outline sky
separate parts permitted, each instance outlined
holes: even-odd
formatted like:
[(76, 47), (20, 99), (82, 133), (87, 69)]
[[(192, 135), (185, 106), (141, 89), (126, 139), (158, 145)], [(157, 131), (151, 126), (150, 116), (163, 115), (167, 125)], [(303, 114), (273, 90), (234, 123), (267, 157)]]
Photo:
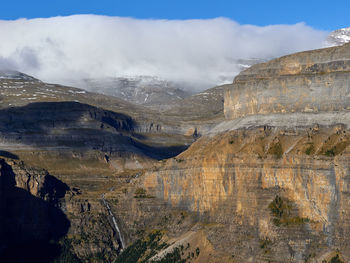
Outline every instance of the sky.
[(251, 24), (261, 26), (280, 24), (294, 24), (302, 22), (316, 29), (331, 31), (340, 28), (350, 26), (348, 11), (350, 10), (350, 1), (346, 0), (259, 0), (49, 0), (13, 0), (9, 1), (2, 1), (0, 11), (0, 19), (5, 20), (11, 20), (21, 18), (36, 18), (41, 17), (64, 16), (78, 14), (94, 14), (112, 16), (130, 17), (144, 19), (177, 19), (181, 20), (186, 19), (204, 19), (220, 17), (224, 17), (229, 18), (241, 24)]
[(266, 60), (296, 52), (325, 47), (324, 41), (331, 30), (345, 26), (347, 3), (308, 0), (304, 3), (300, 1), (246, 1), (203, 0), (199, 1), (169, 0), (128, 0), (120, 1), (94, 0), (76, 0), (26, 1), (13, 0), (2, 2), (0, 10), (0, 69), (18, 70), (48, 82), (80, 86), (79, 81), (88, 78), (101, 78), (133, 76), (154, 76), (190, 87), (196, 91), (226, 83), (231, 83), (234, 77), (241, 70), (240, 59), (259, 59)]

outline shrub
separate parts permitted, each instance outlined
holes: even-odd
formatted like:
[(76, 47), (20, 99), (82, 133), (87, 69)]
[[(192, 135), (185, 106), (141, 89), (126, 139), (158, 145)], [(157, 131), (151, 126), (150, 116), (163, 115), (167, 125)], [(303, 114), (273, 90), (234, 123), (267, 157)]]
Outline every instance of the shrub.
[(345, 262), (341, 260), (338, 254), (332, 258), (331, 259), (330, 261), (324, 260), (323, 259), (322, 263), (343, 263)]
[(62, 263), (66, 262), (77, 263), (81, 263), (80, 259), (75, 255), (74, 250), (72, 246), (72, 240), (67, 238), (64, 238), (60, 241), (61, 249), (59, 256), (55, 258), (55, 259), (50, 262), (55, 263)]
[(196, 249), (196, 256), (198, 257), (200, 253), (200, 250), (198, 246)]
[(329, 157), (334, 157), (335, 155), (335, 148), (334, 147), (330, 149), (325, 152), (324, 154)]
[(345, 262), (341, 260), (338, 254), (337, 255), (333, 257), (330, 261), (330, 263), (343, 263)]
[(298, 216), (293, 216), (292, 214), (292, 210), (293, 208), (291, 202), (277, 195), (274, 200), (270, 203), (268, 207), (269, 207), (274, 217), (271, 221), (277, 226), (286, 225), (293, 225), (302, 224), (310, 222), (311, 221), (307, 218), (303, 218)]
[(123, 251), (117, 258), (114, 263), (130, 263), (139, 262), (146, 263), (151, 257), (155, 255), (157, 250), (163, 249), (166, 245), (166, 243), (159, 243), (162, 237), (162, 233), (157, 230), (152, 232), (147, 236), (145, 238), (139, 239), (132, 244)]
[(140, 187), (138, 188), (137, 188), (134, 194), (134, 198), (146, 198), (147, 196), (147, 194), (146, 189)]
[(282, 146), (280, 142), (278, 142), (274, 144), (270, 147), (269, 152), (269, 153), (274, 155), (276, 158), (280, 159), (282, 157), (283, 153), (283, 151)]
[(306, 149), (305, 153), (308, 155), (312, 154), (314, 151), (314, 145), (312, 144)]

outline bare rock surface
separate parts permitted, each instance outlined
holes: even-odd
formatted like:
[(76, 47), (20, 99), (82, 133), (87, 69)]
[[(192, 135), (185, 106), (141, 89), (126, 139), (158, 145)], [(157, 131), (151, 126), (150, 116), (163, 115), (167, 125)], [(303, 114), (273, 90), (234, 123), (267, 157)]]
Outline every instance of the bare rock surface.
[[(44, 83), (34, 79), (0, 78), (1, 91), (0, 128), (0, 210), (0, 223), (0, 257), (14, 259), (13, 251), (26, 251), (25, 246), (31, 240), (57, 245), (61, 250), (56, 254), (49, 253), (58, 262), (94, 262), (144, 262), (177, 260), (183, 262), (350, 262), (349, 208), (350, 86), (350, 44), (343, 46), (298, 53), (250, 67), (237, 76), (232, 84), (219, 87), (185, 98), (165, 111), (159, 112), (115, 98), (74, 88)], [(52, 218), (49, 211), (53, 211), (63, 228), (52, 229)]]
[(273, 60), (266, 63), (255, 65), (244, 71), (236, 77), (231, 87), (225, 95), (225, 116), (228, 120), (251, 115), (263, 115), (276, 113), (321, 112), (334, 112), (344, 110), (348, 110), (350, 99), (349, 81), (350, 67), (350, 45), (347, 44), (343, 46), (298, 53)]

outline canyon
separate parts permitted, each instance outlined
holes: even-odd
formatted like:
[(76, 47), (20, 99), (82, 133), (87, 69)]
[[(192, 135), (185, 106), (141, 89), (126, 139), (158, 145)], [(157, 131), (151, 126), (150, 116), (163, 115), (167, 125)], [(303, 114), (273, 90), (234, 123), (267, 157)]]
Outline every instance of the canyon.
[(0, 259), (23, 263), (25, 256), (39, 262), (299, 262), (350, 262), (349, 217), (350, 98), (350, 43), (340, 46), (297, 53), (255, 65), (241, 72), (231, 84), (217, 87), (185, 98), (160, 113), (151, 108), (132, 104), (117, 98), (69, 87), (45, 83), (25, 75), (12, 73), (0, 80), (1, 91), (0, 128), (0, 234)]
[(349, 64), (350, 44), (339, 47), (303, 52), (291, 55), (253, 66), (238, 75), (231, 86), (227, 87), (225, 95), (224, 110), (226, 120), (195, 142), (185, 151), (154, 171), (148, 171), (144, 178), (144, 187), (153, 195), (172, 206), (194, 212), (200, 216), (200, 222), (210, 223), (211, 227), (204, 227), (208, 239), (215, 249), (231, 257), (233, 262), (327, 262), (336, 256), (346, 262), (350, 261), (348, 235), (348, 169), (349, 97), (350, 91)]

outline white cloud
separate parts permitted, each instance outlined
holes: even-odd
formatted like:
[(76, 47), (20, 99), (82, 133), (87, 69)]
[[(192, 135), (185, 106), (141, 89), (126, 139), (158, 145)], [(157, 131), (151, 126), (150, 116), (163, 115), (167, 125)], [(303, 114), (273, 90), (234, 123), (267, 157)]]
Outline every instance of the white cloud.
[(250, 25), (241, 25), (231, 20), (224, 18), (204, 20), (141, 20), (130, 18), (110, 17), (91, 15), (76, 15), (67, 17), (56, 17), (45, 19), (21, 19), (13, 21), (0, 20), (0, 67), (15, 69), (34, 76), (45, 81), (63, 83), (68, 84), (82, 78), (95, 78), (131, 75), (155, 75), (168, 80), (178, 81), (196, 84), (203, 88), (207, 88), (220, 82), (224, 79), (232, 81), (234, 76), (239, 70), (234, 60), (241, 58), (271, 58), (298, 51), (322, 47), (323, 42), (329, 32), (318, 31), (302, 23), (291, 25), (277, 25), (261, 27)]

